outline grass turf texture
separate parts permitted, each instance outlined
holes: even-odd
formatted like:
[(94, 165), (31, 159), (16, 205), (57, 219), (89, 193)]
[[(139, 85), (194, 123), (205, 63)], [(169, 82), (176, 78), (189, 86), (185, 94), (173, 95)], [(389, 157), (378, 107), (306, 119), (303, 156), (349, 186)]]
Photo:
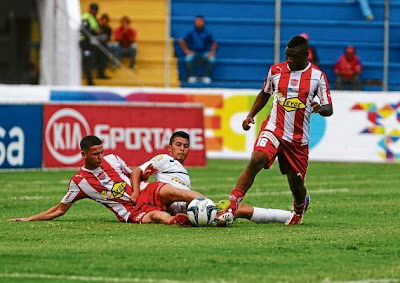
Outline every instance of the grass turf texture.
[[(325, 282), (380, 279), (391, 279), (384, 282), (400, 282), (399, 214), (400, 182), (400, 166), (393, 164), (361, 164), (311, 163), (306, 181), (308, 192), (311, 196), (311, 204), (304, 218), (303, 225), (287, 227), (280, 223), (258, 224), (239, 219), (231, 228), (183, 228), (174, 226), (125, 224), (118, 222), (113, 213), (91, 200), (78, 201), (63, 217), (52, 221), (17, 223), (8, 221), (9, 218), (30, 216), (57, 204), (67, 191), (69, 177), (73, 176), (73, 171), (44, 172), (40, 171), (14, 172), (1, 172), (0, 225), (1, 236), (0, 255), (0, 282), (107, 282), (217, 282)], [(247, 162), (239, 161), (211, 161), (206, 168), (189, 168), (193, 188), (216, 200), (226, 198)], [(278, 172), (278, 166), (274, 165), (269, 171), (261, 172), (243, 202), (256, 206), (285, 209), (291, 209), (292, 200), (285, 177)]]

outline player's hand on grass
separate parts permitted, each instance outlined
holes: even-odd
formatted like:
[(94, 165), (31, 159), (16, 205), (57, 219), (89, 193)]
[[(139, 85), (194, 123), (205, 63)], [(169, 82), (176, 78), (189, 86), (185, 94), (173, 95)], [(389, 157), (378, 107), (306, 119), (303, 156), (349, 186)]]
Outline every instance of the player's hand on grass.
[(312, 102), (311, 105), (312, 109), (312, 113), (318, 113), (321, 109), (321, 105), (317, 102)]
[(245, 131), (249, 130), (251, 127), (250, 123), (251, 124), (254, 124), (255, 123), (253, 118), (252, 117), (248, 117), (243, 121), (242, 126)]
[(30, 221), (30, 219), (28, 218), (16, 218), (12, 219), (9, 219), (9, 221), (14, 222), (23, 222)]

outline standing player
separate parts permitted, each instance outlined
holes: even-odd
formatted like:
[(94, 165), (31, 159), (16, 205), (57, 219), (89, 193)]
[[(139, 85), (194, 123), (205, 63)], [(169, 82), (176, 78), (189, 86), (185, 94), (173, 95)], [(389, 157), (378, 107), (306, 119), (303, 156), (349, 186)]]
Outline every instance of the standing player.
[[(168, 154), (160, 154), (133, 170), (131, 177), (131, 181), (134, 193), (131, 196), (131, 200), (135, 202), (141, 187), (150, 183), (145, 182), (153, 173), (156, 181), (166, 183), (180, 189), (187, 190), (191, 190), (191, 182), (188, 173), (183, 164), (189, 152), (190, 144), (190, 137), (186, 132), (178, 131), (171, 136), (168, 148)], [(267, 209), (254, 207), (241, 203), (235, 213), (235, 218), (245, 218), (258, 223), (275, 222), (284, 222), (291, 217), (292, 213), (289, 211), (274, 209)], [(169, 206), (168, 211), (173, 215), (180, 213), (186, 213), (186, 202), (175, 202)], [(223, 219), (219, 219), (220, 222), (229, 224), (233, 219), (232, 214), (226, 213)], [(223, 202), (216, 206), (223, 206)]]
[[(229, 199), (231, 203), (228, 209), (220, 214), (235, 212), (246, 193), (252, 185), (257, 174), (262, 168), (268, 169), (278, 156), (281, 173), (287, 175), (288, 182), (294, 199), (294, 212), (285, 224), (289, 225), (300, 224), (306, 207), (306, 189), (304, 185), (308, 164), (308, 152), (310, 117), (311, 113), (318, 113), (322, 116), (331, 116), (333, 112), (331, 97), (326, 75), (307, 60), (308, 52), (308, 45), (306, 39), (296, 35), (288, 43), (286, 49), (286, 61), (272, 66), (269, 71), (262, 89), (258, 95), (247, 117), (242, 124), (243, 129), (247, 131), (254, 122), (254, 117), (267, 103), (272, 94), (274, 98), (271, 113), (263, 123), (257, 139), (254, 146), (254, 150), (248, 165), (239, 178), (235, 187), (231, 192)], [(319, 99), (320, 103), (313, 101), (316, 95)]]
[(130, 199), (132, 193), (132, 189), (130, 180), (131, 170), (121, 158), (112, 154), (105, 156), (101, 140), (95, 136), (88, 136), (83, 138), (80, 144), (82, 157), (84, 158), (85, 164), (71, 179), (68, 191), (59, 204), (41, 213), (25, 218), (19, 218), (11, 219), (11, 221), (32, 221), (51, 220), (63, 215), (67, 212), (74, 202), (85, 198), (89, 198), (100, 203), (113, 212), (121, 222), (136, 223), (149, 223), (178, 224), (184, 226), (190, 225), (190, 222), (186, 214), (179, 214), (172, 216), (166, 212), (166, 205), (176, 201), (182, 201), (189, 202), (195, 198), (202, 196), (200, 193), (189, 190), (182, 190), (165, 183), (155, 182), (150, 184), (142, 189), (136, 200), (136, 205), (133, 205)]

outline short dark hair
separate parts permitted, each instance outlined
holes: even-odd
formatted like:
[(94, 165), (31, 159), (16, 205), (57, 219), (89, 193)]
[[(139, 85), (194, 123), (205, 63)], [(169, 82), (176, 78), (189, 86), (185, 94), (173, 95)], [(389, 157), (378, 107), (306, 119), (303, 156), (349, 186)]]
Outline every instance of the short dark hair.
[(98, 4), (96, 3), (91, 3), (89, 7), (89, 9), (94, 11), (98, 11)]
[(122, 23), (124, 21), (126, 21), (129, 25), (130, 23), (130, 18), (127, 16), (123, 16), (120, 21)]
[(170, 139), (169, 144), (170, 145), (172, 145), (173, 142), (176, 137), (181, 137), (188, 140), (190, 144), (190, 138), (189, 134), (183, 131), (178, 131), (174, 133), (173, 134)]
[(103, 13), (100, 18), (101, 19), (105, 19), (109, 21), (109, 15), (107, 13)]
[(85, 137), (81, 140), (80, 145), (81, 150), (87, 152), (90, 148), (91, 147), (95, 145), (101, 145), (102, 143), (102, 141), (96, 136), (90, 135)]
[(293, 48), (304, 49), (305, 52), (308, 52), (308, 45), (307, 41), (304, 37), (300, 36), (295, 36), (288, 42), (287, 47), (289, 48)]

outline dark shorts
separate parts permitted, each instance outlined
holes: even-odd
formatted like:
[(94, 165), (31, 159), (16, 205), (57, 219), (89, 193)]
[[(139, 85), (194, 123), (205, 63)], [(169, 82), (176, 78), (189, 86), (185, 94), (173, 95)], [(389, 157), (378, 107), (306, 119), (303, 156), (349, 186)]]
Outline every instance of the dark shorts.
[(304, 179), (306, 175), (307, 171), (308, 163), (308, 153), (309, 155), (308, 145), (302, 145), (294, 143), (289, 142), (278, 138), (274, 136), (272, 132), (265, 130), (261, 130), (255, 142), (254, 151), (262, 151), (267, 155), (269, 162), (265, 167), (266, 170), (271, 167), (277, 156), (279, 161), (280, 170), (282, 174), (286, 174), (290, 171), (295, 171), (300, 178)]
[(166, 206), (162, 203), (160, 195), (161, 188), (166, 185), (166, 183), (156, 182), (152, 182), (147, 185), (146, 188), (141, 191), (137, 200), (136, 205), (130, 212), (131, 213), (127, 222), (132, 223), (141, 223), (143, 218), (148, 212), (155, 211), (166, 211)]

